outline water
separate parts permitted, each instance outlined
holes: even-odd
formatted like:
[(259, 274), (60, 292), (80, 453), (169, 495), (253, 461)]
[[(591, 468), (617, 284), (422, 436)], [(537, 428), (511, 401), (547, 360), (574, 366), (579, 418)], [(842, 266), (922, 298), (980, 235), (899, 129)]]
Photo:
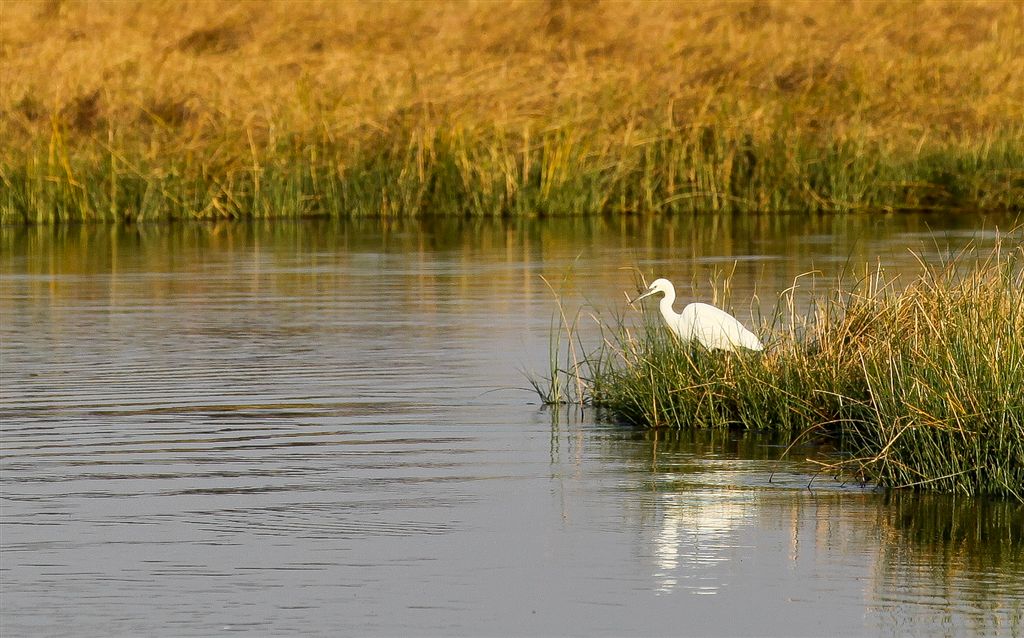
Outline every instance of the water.
[(920, 259), (937, 260), (970, 241), (985, 247), (1006, 219), (901, 215), (896, 216), (450, 221), (0, 229), (1, 454), (0, 462), (0, 633), (6, 635), (424, 635), (1019, 635), (1024, 633), (1024, 508), (1011, 502), (880, 492), (814, 475), (821, 449), (797, 449), (782, 460), (779, 442), (737, 433), (641, 432), (570, 410), (555, 420), (528, 390), (523, 370), (544, 371), (555, 304), (542, 274), (573, 311), (583, 302), (624, 313), (623, 291), (634, 292), (634, 270), (675, 279), (683, 297), (732, 272), (732, 300), (760, 300), (732, 307), (747, 323), (801, 272), (821, 271), (818, 287), (864, 260), (903, 272)]

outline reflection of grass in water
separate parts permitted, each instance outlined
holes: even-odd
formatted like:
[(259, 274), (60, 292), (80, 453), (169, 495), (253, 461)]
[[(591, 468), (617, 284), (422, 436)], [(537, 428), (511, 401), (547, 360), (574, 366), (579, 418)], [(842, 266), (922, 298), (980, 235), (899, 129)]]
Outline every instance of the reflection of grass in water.
[(12, 51), (0, 80), (0, 126), (5, 142), (0, 158), (0, 221), (445, 214), (563, 214), (630, 211), (842, 209), (970, 206), (1019, 208), (1024, 202), (1020, 168), (1024, 163), (1024, 22), (1019, 3), (893, 5), (870, 3), (839, 8), (823, 3), (582, 3), (554, 0), (548, 3), (392, 4), (327, 3), (202, 3), (184, 11), (175, 3), (144, 3), (132, 8), (52, 2), (6, 5), (0, 35)]
[(724, 354), (674, 342), (651, 312), (637, 331), (629, 328), (621, 318), (606, 326), (602, 346), (577, 364), (565, 365), (560, 372), (580, 384), (581, 391), (569, 399), (604, 406), (624, 421), (650, 426), (697, 427), (737, 427), (836, 437), (849, 457), (825, 467), (887, 485), (919, 487), (951, 492), (1005, 494), (1024, 501), (1024, 262), (1019, 231), (982, 258), (971, 248), (937, 267), (924, 266), (908, 287), (900, 288), (880, 270), (867, 272), (856, 286), (817, 300), (804, 316), (796, 313), (792, 289), (784, 293), (766, 328), (771, 334), (766, 353)]
[[(907, 573), (925, 581), (915, 590), (925, 594), (930, 591), (945, 593), (957, 591), (956, 600), (947, 600), (948, 608), (962, 614), (965, 607), (974, 611), (971, 632), (976, 635), (989, 633), (1018, 635), (1024, 627), (1024, 586), (1018, 578), (1024, 567), (1024, 508), (1020, 503), (1002, 499), (965, 499), (944, 495), (907, 494), (892, 490), (883, 496), (883, 507), (879, 508), (878, 530), (882, 533), (880, 570), (877, 575), (886, 588), (906, 586)], [(920, 565), (930, 565), (930, 569), (922, 570)]]
[[(913, 555), (902, 555), (897, 548), (901, 545), (928, 554), (934, 564), (948, 565), (949, 572), (966, 573), (1020, 573), (1024, 566), (1024, 508), (1012, 501), (999, 499), (962, 499), (941, 495), (907, 495), (898, 491), (887, 492), (883, 497), (885, 507), (880, 509), (882, 529), (893, 535), (894, 551), (887, 557), (889, 561), (914, 560)], [(952, 573), (937, 573), (936, 578), (948, 578)]]

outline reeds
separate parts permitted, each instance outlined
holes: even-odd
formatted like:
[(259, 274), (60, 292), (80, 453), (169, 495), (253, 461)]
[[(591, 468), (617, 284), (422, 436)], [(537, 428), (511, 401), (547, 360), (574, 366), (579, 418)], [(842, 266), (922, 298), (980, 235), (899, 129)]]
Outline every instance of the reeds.
[(795, 437), (822, 436), (837, 439), (845, 455), (822, 469), (884, 484), (971, 494), (1003, 494), (1024, 501), (1024, 250), (1019, 230), (983, 256), (971, 248), (939, 265), (921, 264), (918, 276), (907, 284), (888, 278), (881, 268), (867, 272), (851, 287), (814, 300), (805, 314), (796, 313), (792, 289), (780, 295), (778, 307), (760, 331), (768, 339), (765, 353), (719, 353), (676, 342), (649, 312), (637, 330), (620, 320), (604, 327), (603, 345), (574, 366), (556, 366), (562, 373), (587, 385), (573, 399), (603, 407), (623, 421), (650, 427), (736, 427), (783, 432)]
[(78, 3), (51, 1), (5, 3), (0, 27), (4, 64), (0, 87), (0, 222), (328, 216), (527, 215), (635, 212), (833, 210), (972, 207), (1024, 209), (1024, 14), (1018, 2), (929, 2), (920, 4), (745, 2), (715, 4), (626, 2), (394, 3)]

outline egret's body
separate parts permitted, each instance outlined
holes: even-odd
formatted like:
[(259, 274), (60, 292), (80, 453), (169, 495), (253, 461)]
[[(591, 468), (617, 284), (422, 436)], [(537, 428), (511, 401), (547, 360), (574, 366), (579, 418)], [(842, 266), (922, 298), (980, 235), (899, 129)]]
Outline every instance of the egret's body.
[(743, 348), (758, 351), (763, 350), (763, 346), (758, 337), (742, 326), (738, 320), (720, 309), (705, 303), (691, 303), (686, 306), (681, 313), (676, 313), (672, 307), (676, 296), (673, 284), (667, 279), (660, 278), (652, 282), (647, 292), (634, 299), (633, 302), (660, 293), (664, 295), (660, 302), (660, 311), (670, 330), (684, 342), (695, 341), (710, 349), (733, 351)]

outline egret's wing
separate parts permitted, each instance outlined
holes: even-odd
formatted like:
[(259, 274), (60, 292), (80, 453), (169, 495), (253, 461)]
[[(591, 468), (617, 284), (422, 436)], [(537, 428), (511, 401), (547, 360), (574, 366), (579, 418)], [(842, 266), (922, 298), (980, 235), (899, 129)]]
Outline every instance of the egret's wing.
[(692, 303), (687, 306), (680, 315), (679, 324), (680, 336), (690, 339), (695, 339), (709, 348), (732, 350), (741, 347), (753, 350), (762, 350), (763, 346), (757, 337), (743, 326), (737, 319), (719, 308), (703, 303)]

